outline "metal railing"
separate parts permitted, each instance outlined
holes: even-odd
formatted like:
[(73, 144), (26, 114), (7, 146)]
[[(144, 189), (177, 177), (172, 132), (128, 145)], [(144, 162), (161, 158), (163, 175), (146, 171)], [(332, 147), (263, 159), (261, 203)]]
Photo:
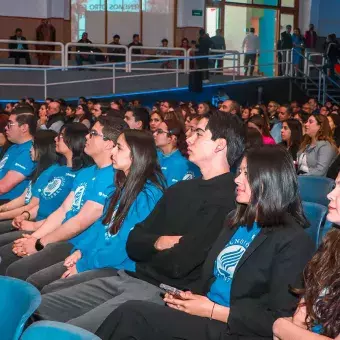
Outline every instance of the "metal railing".
[[(60, 63), (63, 68), (64, 66), (65, 46), (63, 43), (57, 42), (32, 41), (30, 40), (20, 40), (0, 39), (0, 45), (3, 44), (9, 45), (10, 44), (16, 45), (20, 44), (25, 45), (35, 45), (48, 47), (52, 46), (56, 47), (60, 47), (60, 50), (53, 50), (43, 49), (41, 50), (36, 48), (20, 49), (15, 49), (5, 48), (0, 48), (0, 52), (9, 52), (34, 53), (41, 54), (60, 55)], [(44, 68), (49, 67), (59, 67), (59, 65), (48, 65), (50, 66), (42, 65), (23, 65), (17, 64), (16, 67), (27, 68), (32, 68), (40, 67)], [(1, 67), (12, 66), (14, 64), (1, 64)]]

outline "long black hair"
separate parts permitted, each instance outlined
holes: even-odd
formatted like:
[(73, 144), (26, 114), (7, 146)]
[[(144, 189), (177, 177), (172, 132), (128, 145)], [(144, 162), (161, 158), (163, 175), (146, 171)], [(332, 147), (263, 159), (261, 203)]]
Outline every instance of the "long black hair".
[(248, 180), (251, 190), (251, 196), (249, 204), (237, 204), (237, 208), (231, 222), (233, 227), (244, 225), (251, 227), (255, 221), (262, 227), (275, 227), (283, 224), (285, 212), (291, 214), (301, 226), (308, 227), (309, 225), (304, 215), (299, 195), (298, 188), (297, 176), (291, 156), (286, 149), (273, 145), (265, 145), (260, 147), (249, 149), (244, 156), (247, 160), (247, 173)]
[(52, 165), (60, 161), (60, 156), (56, 153), (55, 140), (57, 134), (55, 131), (47, 130), (40, 130), (35, 133), (33, 143), (33, 147), (35, 154), (36, 167), (32, 174), (30, 180), (31, 178), (32, 183), (35, 183), (41, 173)]
[[(110, 223), (115, 210), (116, 212), (110, 227), (111, 234), (116, 234), (119, 230), (124, 220), (128, 213), (131, 206), (136, 199), (138, 195), (143, 189), (148, 180), (161, 190), (164, 191), (165, 187), (165, 180), (160, 168), (157, 158), (156, 148), (153, 136), (149, 133), (145, 131), (133, 130), (127, 130), (122, 133), (130, 149), (132, 162), (130, 170), (127, 176), (120, 170), (116, 170), (115, 181), (116, 190), (111, 198), (108, 210), (103, 222), (105, 225)], [(119, 203), (117, 210), (115, 206)]]
[[(75, 122), (68, 124), (64, 125), (60, 131), (59, 137), (62, 133), (64, 142), (68, 148), (72, 151), (72, 170), (77, 171), (81, 169), (89, 166), (93, 164), (93, 159), (84, 152), (86, 140), (85, 136), (90, 132), (85, 125), (81, 123)], [(66, 160), (64, 157), (63, 164), (66, 164)]]

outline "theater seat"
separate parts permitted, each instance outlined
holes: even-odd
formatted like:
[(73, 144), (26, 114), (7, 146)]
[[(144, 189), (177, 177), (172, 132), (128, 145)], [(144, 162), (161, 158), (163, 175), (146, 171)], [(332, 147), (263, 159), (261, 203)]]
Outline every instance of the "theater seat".
[(327, 195), (328, 193), (333, 190), (335, 184), (334, 180), (325, 177), (311, 176), (298, 176), (298, 181), (300, 196), (302, 201), (309, 202), (317, 203), (322, 205), (327, 206), (329, 201), (328, 202)]
[(20, 340), (39, 340), (43, 339), (52, 340), (100, 340), (100, 338), (84, 329), (68, 324), (58, 322), (50, 321), (40, 321), (31, 325), (23, 334)]
[(324, 206), (316, 203), (306, 202), (302, 202), (304, 213), (307, 219), (310, 223), (310, 226), (306, 231), (311, 237), (315, 244), (316, 249), (319, 245), (319, 242), (321, 235), (322, 228), (324, 224), (326, 216), (328, 209)]
[(323, 239), (328, 232), (329, 231), (332, 229), (333, 223), (327, 220), (326, 220), (320, 231), (319, 238), (319, 245), (320, 245)]
[(41, 300), (40, 292), (32, 285), (24, 281), (8, 277), (0, 276), (0, 316), (1, 314), (0, 323), (0, 340), (15, 340), (19, 339), (25, 324), (29, 317), (30, 317), (40, 304)]

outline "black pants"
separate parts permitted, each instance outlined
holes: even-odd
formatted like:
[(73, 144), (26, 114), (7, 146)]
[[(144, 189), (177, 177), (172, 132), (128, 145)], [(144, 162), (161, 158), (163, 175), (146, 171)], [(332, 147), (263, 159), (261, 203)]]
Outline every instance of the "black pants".
[(335, 78), (335, 66), (337, 61), (328, 59), (327, 60), (324, 66), (323, 65), (323, 70), (326, 75), (328, 75), (327, 72), (328, 68), (330, 70), (330, 74), (329, 74), (331, 78)]
[(234, 337), (227, 334), (228, 325), (222, 322), (192, 315), (150, 302), (136, 301), (131, 301), (122, 305), (112, 313), (108, 317), (101, 326), (96, 333), (102, 340), (133, 340), (171, 340), (175, 339), (188, 340), (209, 340), (238, 339), (238, 337)]
[(30, 65), (31, 63), (31, 61), (29, 53), (21, 53), (19, 54), (18, 54), (14, 56), (15, 64), (20, 64), (20, 59), (23, 58), (25, 59), (27, 65)]
[(197, 59), (197, 68), (203, 70), (202, 73), (202, 79), (205, 80), (209, 80), (209, 59), (207, 58), (203, 58), (201, 59)]
[(246, 77), (248, 73), (248, 69), (249, 61), (251, 65), (250, 68), (250, 76), (252, 76), (254, 71), (256, 59), (256, 54), (245, 54), (244, 63), (244, 74)]

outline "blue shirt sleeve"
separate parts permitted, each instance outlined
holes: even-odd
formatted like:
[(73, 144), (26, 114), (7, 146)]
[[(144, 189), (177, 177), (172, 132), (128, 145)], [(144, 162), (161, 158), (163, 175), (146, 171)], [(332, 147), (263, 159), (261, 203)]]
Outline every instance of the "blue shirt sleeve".
[(110, 235), (108, 229), (107, 232), (104, 226), (102, 233), (105, 233), (105, 242), (97, 242), (97, 245), (88, 252), (82, 252), (82, 258), (77, 263), (77, 269), (79, 273), (86, 270), (105, 268), (109, 267), (119, 269), (124, 269), (124, 263), (128, 260), (132, 262), (128, 257), (126, 250), (126, 243), (130, 232), (136, 224), (142, 222), (152, 211), (154, 207), (162, 195), (161, 190), (152, 191), (152, 195), (150, 195), (145, 191), (141, 192), (131, 207), (128, 214), (123, 223), (118, 233), (114, 235)]
[(16, 158), (14, 162), (12, 162), (8, 169), (8, 171), (15, 171), (27, 177), (32, 174), (33, 170), (34, 170), (35, 166), (34, 162), (31, 159), (30, 154), (27, 150), (26, 153), (23, 149), (23, 152), (19, 153)]

